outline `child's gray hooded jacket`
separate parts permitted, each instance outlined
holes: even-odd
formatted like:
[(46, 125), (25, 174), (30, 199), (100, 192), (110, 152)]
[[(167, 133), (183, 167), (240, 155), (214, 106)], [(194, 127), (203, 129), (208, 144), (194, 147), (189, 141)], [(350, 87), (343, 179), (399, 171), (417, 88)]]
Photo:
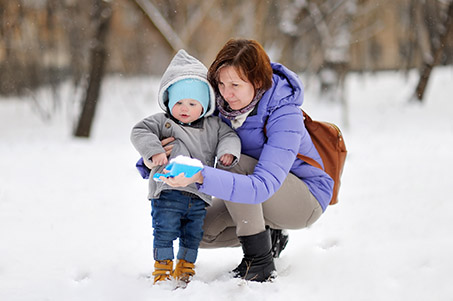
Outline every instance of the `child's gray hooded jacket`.
[[(215, 100), (214, 91), (206, 79), (207, 69), (202, 63), (181, 49), (171, 61), (161, 80), (158, 97), (158, 103), (165, 113), (159, 113), (146, 118), (134, 126), (131, 135), (131, 140), (134, 146), (143, 158), (149, 160), (153, 155), (164, 152), (161, 142), (162, 138), (172, 137), (176, 138), (169, 160), (179, 155), (183, 155), (200, 160), (205, 165), (213, 167), (216, 159), (225, 154), (231, 154), (236, 157), (231, 167), (235, 165), (240, 157), (241, 147), (240, 140), (234, 131), (218, 117), (212, 115), (215, 109)], [(167, 89), (174, 83), (185, 78), (194, 78), (207, 83), (210, 91), (210, 105), (204, 117), (194, 122), (190, 125), (181, 124), (175, 119), (171, 117), (168, 111), (168, 96)], [(149, 199), (158, 198), (163, 189), (182, 190), (195, 194), (211, 205), (211, 196), (199, 192), (195, 184), (184, 187), (171, 187), (162, 182), (155, 182), (152, 178), (156, 172), (161, 173), (165, 166), (157, 166), (151, 170), (149, 185)]]

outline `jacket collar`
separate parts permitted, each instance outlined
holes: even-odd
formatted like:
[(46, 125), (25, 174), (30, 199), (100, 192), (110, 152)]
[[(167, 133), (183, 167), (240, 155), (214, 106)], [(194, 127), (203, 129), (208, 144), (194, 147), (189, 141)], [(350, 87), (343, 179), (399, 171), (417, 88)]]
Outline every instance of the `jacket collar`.
[(192, 127), (193, 128), (203, 128), (204, 122), (205, 117), (200, 118), (189, 124), (185, 123), (183, 123), (178, 120), (170, 114), (169, 113), (165, 113), (165, 115), (166, 117), (171, 119), (172, 120), (176, 123), (182, 126)]

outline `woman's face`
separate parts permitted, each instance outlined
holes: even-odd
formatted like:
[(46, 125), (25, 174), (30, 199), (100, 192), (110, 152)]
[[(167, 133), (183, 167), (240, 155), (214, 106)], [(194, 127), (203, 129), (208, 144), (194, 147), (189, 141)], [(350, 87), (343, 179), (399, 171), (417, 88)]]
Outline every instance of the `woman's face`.
[(243, 108), (252, 102), (255, 94), (255, 90), (253, 85), (249, 82), (242, 79), (236, 71), (235, 67), (231, 66), (227, 66), (220, 69), (219, 74), (218, 87), (221, 94), (225, 100), (229, 105), (232, 110), (238, 110)]

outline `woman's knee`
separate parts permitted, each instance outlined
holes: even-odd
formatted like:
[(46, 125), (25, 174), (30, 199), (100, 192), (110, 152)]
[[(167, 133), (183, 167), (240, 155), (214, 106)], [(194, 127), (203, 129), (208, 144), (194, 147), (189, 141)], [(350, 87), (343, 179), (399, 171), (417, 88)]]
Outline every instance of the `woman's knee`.
[(283, 229), (301, 229), (309, 226), (318, 220), (322, 213), (322, 209), (319, 203), (309, 190), (305, 183), (294, 175), (290, 174), (285, 181), (280, 189), (267, 201), (263, 203), (263, 207), (266, 224), (272, 228)]
[(312, 213), (307, 221), (305, 225), (305, 227), (309, 227), (310, 226), (318, 220), (321, 216), (323, 212), (321, 207), (319, 204), (318, 206), (314, 208)]

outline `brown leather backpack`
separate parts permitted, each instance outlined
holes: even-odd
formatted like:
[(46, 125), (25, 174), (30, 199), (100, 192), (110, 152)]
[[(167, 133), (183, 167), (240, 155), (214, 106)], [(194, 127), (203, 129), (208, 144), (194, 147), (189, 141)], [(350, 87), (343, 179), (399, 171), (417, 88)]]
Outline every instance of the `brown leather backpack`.
[[(341, 182), (341, 177), (346, 159), (347, 151), (341, 130), (334, 124), (327, 122), (312, 120), (310, 116), (306, 112), (302, 110), (304, 118), (304, 123), (307, 130), (310, 135), (312, 140), (322, 159), (324, 166), (324, 171), (331, 176), (334, 182), (333, 194), (329, 205), (337, 204), (338, 200), (338, 195)], [(322, 169), (322, 167), (314, 159), (298, 154), (297, 157), (315, 167)]]
[[(324, 166), (324, 170), (321, 166), (318, 162), (311, 158), (303, 155), (299, 153), (296, 157), (315, 167), (322, 169), (334, 180), (333, 194), (329, 205), (332, 205), (338, 203), (338, 195), (341, 182), (341, 177), (346, 159), (347, 151), (341, 130), (334, 124), (327, 122), (312, 120), (310, 116), (304, 111), (302, 110), (305, 126), (312, 139), (313, 143), (322, 159)], [(265, 126), (264, 129), (266, 134)]]

